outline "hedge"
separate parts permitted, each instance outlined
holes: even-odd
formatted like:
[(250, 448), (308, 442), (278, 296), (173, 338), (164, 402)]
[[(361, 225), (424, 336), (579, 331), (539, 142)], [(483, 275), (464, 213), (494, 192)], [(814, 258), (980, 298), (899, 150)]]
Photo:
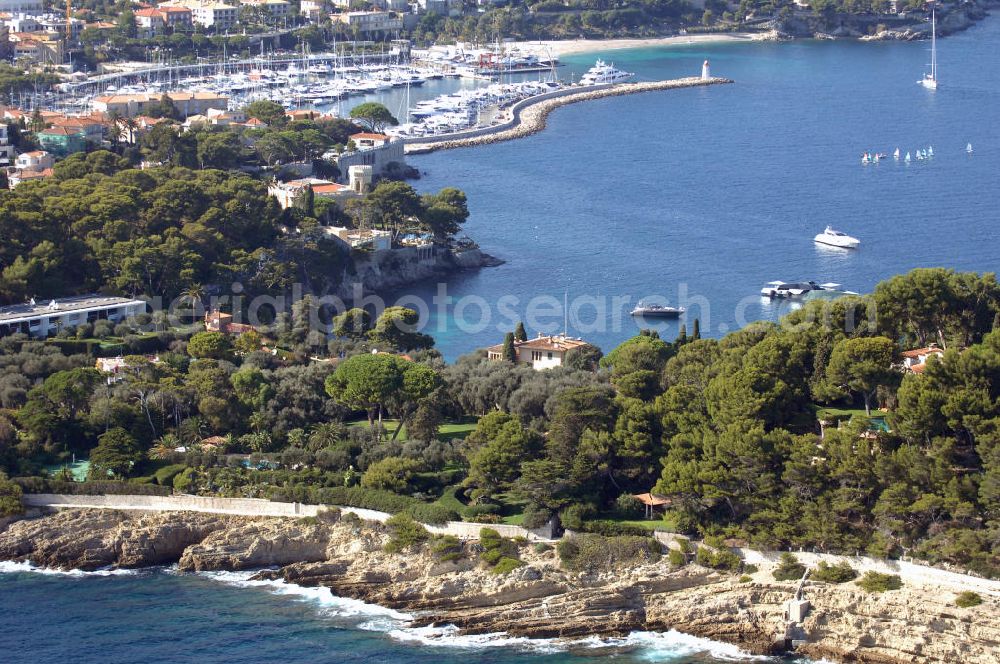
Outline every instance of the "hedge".
[(581, 531), (608, 537), (633, 536), (638, 537), (650, 537), (650, 532), (643, 527), (607, 520), (588, 520), (581, 523)]
[(430, 504), (414, 498), (376, 489), (367, 489), (360, 487), (340, 487), (322, 488), (300, 486), (281, 488), (271, 496), (271, 500), (282, 502), (290, 501), (317, 504), (347, 506), (386, 512), (391, 514), (406, 513), (416, 520), (428, 524), (441, 524), (454, 520), (460, 520), (456, 511), (438, 504)]
[(74, 495), (144, 495), (167, 496), (172, 494), (172, 488), (149, 484), (108, 481), (66, 482), (40, 477), (16, 477), (11, 480), (18, 484), (26, 494), (35, 494), (44, 493)]

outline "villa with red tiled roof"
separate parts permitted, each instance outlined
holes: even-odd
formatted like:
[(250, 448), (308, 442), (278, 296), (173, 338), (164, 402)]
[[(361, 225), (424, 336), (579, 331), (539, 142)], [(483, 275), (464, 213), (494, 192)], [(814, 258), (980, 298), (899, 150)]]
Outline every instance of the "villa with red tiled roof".
[(914, 373), (922, 373), (926, 368), (926, 363), (930, 357), (937, 357), (939, 360), (944, 358), (944, 351), (935, 344), (931, 344), (926, 347), (904, 351), (901, 353), (903, 360), (903, 370)]
[[(540, 333), (536, 338), (523, 341), (514, 341), (516, 364), (529, 364), (536, 370), (548, 369), (564, 365), (566, 354), (571, 350), (588, 346), (587, 342), (579, 338), (574, 338), (563, 335), (554, 335), (544, 336)], [(503, 343), (486, 348), (488, 359), (494, 361), (503, 361)]]

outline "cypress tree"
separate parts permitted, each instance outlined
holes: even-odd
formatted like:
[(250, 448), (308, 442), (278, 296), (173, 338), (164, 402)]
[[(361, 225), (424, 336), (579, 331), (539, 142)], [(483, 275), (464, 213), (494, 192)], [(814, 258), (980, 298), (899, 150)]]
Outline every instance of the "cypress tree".
[(506, 333), (503, 345), (503, 359), (508, 362), (515, 363), (517, 359), (515, 345), (515, 337), (514, 333)]
[(700, 320), (696, 318), (693, 323), (692, 340), (697, 340), (701, 338), (700, 329)]
[(684, 344), (688, 341), (687, 333), (686, 324), (681, 325), (678, 335), (675, 342), (675, 346), (679, 347)]
[(514, 334), (514, 339), (518, 341), (527, 341), (527, 337), (523, 322), (519, 322), (516, 327)]

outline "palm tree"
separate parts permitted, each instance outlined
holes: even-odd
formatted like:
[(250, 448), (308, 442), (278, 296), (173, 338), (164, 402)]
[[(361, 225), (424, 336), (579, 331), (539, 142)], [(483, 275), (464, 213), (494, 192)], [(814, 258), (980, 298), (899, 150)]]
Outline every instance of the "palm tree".
[(202, 303), (205, 293), (204, 285), (194, 283), (187, 287), (182, 293), (181, 298), (187, 301), (190, 307), (190, 312), (192, 316), (192, 324), (197, 317), (197, 313)]
[(313, 427), (308, 439), (308, 449), (313, 452), (330, 447), (335, 445), (343, 439), (347, 429), (341, 421), (332, 421), (317, 424)]
[(175, 453), (176, 448), (181, 446), (181, 440), (177, 435), (170, 433), (164, 433), (157, 441), (148, 453), (149, 459), (158, 460), (163, 460), (169, 458), (169, 456)]

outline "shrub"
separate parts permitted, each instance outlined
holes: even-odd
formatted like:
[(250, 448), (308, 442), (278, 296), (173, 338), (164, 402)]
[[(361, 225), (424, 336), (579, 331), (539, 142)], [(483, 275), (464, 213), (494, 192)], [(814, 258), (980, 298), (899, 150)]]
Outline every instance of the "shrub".
[(825, 583), (844, 583), (853, 580), (858, 576), (857, 572), (853, 569), (847, 561), (842, 561), (834, 565), (829, 565), (824, 561), (820, 561), (817, 566), (810, 574), (810, 579)]
[(458, 516), (451, 510), (443, 506), (431, 503), (427, 503), (415, 502), (404, 511), (418, 521), (429, 524), (443, 524), (453, 519)]
[(386, 523), (392, 538), (383, 547), (386, 552), (396, 553), (408, 550), (423, 543), (429, 539), (429, 534), (423, 526), (415, 521), (408, 514), (398, 514), (389, 518)]
[(515, 569), (524, 565), (524, 563), (518, 559), (504, 556), (495, 564), (491, 571), (493, 574), (500, 575), (507, 574)]
[(704, 539), (704, 543), (709, 546), (716, 549), (720, 549), (725, 547), (724, 538), (720, 535), (705, 535)]
[(593, 520), (583, 522), (579, 531), (601, 535), (606, 537), (629, 536), (643, 537), (649, 535), (649, 531), (642, 527), (629, 524), (623, 524), (607, 520)]
[(502, 563), (508, 567), (505, 571), (495, 573), (505, 573), (513, 569), (510, 562), (503, 562), (511, 560), (517, 563), (514, 568), (523, 564), (518, 557), (517, 546), (513, 540), (501, 536), (496, 530), (489, 528), (481, 528), (480, 533), (480, 544), (483, 549), (480, 558), (488, 565), (494, 568)]
[(73, 495), (149, 495), (166, 496), (172, 493), (170, 487), (159, 486), (152, 484), (134, 484), (126, 482), (104, 481), (68, 482), (39, 477), (17, 477), (10, 480), (19, 485), (24, 493), (47, 493)]
[(552, 550), (552, 547), (546, 543), (542, 542), (538, 542), (533, 546), (533, 550), (538, 554), (542, 554)]
[(21, 500), (22, 494), (22, 488), (14, 482), (7, 479), (6, 475), (0, 472), (0, 518), (17, 515), (23, 513), (23, 508)]
[[(310, 489), (303, 495), (294, 497), (300, 502), (309, 502), (317, 504), (347, 506), (381, 511), (393, 514), (406, 512), (420, 522), (430, 524), (442, 524), (452, 520), (458, 520), (458, 512), (439, 504), (427, 503), (411, 497), (398, 495), (390, 492), (353, 486), (349, 487), (339, 486), (317, 489)], [(276, 499), (289, 500), (287, 489), (282, 489), (282, 495), (271, 495), (272, 500)]]
[(805, 566), (798, 562), (794, 555), (787, 553), (783, 553), (780, 559), (780, 563), (773, 573), (775, 580), (780, 581), (797, 581), (801, 579), (806, 570)]
[(968, 608), (980, 605), (983, 601), (980, 595), (971, 591), (963, 591), (956, 596), (955, 605), (960, 608)]
[(685, 538), (679, 537), (676, 540), (677, 543), (681, 552), (685, 554), (690, 554), (694, 552), (694, 550), (690, 540)]
[(362, 477), (361, 484), (362, 488), (384, 490), (399, 493), (404, 493), (412, 490), (411, 483), (415, 474), (421, 467), (421, 463), (412, 459), (397, 457), (389, 457), (371, 464)]
[(668, 554), (668, 560), (671, 566), (679, 568), (683, 566), (687, 563), (687, 559), (684, 553), (676, 549), (669, 549)]
[(431, 552), (438, 561), (444, 562), (461, 560), (464, 556), (464, 545), (456, 536), (449, 535), (435, 537), (431, 546)]
[(742, 562), (739, 556), (733, 552), (726, 549), (722, 549), (714, 552), (706, 547), (699, 547), (697, 551), (696, 562), (701, 566), (719, 570), (732, 571), (738, 570)]
[(644, 505), (636, 498), (632, 495), (626, 493), (619, 496), (615, 501), (615, 508), (618, 514), (625, 518), (642, 518), (645, 513)]
[(739, 583), (748, 583), (753, 581), (752, 577), (746, 574), (742, 574), (739, 579)]
[(902, 579), (897, 575), (883, 574), (872, 571), (867, 571), (861, 579), (855, 582), (861, 588), (870, 593), (878, 593), (890, 590), (896, 590), (902, 588)]
[(625, 536), (609, 537), (593, 534), (584, 534), (573, 538), (565, 545), (561, 541), (558, 547), (562, 566), (573, 571), (593, 572), (604, 569), (612, 569), (658, 561), (660, 557), (660, 545), (655, 539), (648, 537)]
[(584, 521), (596, 514), (596, 510), (591, 505), (585, 504), (574, 504), (565, 508), (560, 514), (560, 520), (565, 528), (576, 531), (581, 531), (585, 529)]
[(157, 484), (163, 486), (172, 486), (173, 479), (176, 475), (185, 470), (186, 466), (183, 464), (174, 464), (166, 466), (156, 471), (153, 476)]

